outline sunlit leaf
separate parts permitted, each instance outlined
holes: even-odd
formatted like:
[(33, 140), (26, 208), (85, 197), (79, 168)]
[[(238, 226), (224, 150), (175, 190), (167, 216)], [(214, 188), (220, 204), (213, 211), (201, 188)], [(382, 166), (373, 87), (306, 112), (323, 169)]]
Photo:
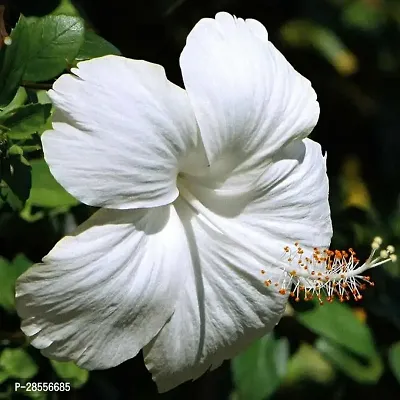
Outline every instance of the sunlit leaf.
[(79, 203), (74, 197), (64, 190), (62, 186), (56, 181), (50, 172), (49, 168), (43, 159), (31, 161), (32, 171), (32, 188), (30, 193), (29, 204), (44, 207), (52, 207), (73, 206)]
[(22, 349), (18, 348), (7, 348), (3, 350), (0, 356), (0, 368), (11, 377), (16, 378), (29, 379), (35, 376), (38, 372), (38, 368), (36, 364), (27, 352)]
[(60, 378), (70, 383), (72, 387), (77, 388), (81, 387), (87, 382), (89, 375), (88, 371), (78, 367), (77, 365), (72, 362), (59, 362), (51, 359), (51, 363), (55, 371)]

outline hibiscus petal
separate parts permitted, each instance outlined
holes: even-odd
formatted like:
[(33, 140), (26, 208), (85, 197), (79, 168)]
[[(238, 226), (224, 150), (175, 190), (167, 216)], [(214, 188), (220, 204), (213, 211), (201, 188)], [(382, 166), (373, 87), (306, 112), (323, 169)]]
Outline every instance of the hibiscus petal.
[(31, 339), (34, 346), (41, 349), (45, 356), (62, 360), (73, 360), (86, 369), (101, 369), (115, 366), (132, 357), (156, 335), (172, 314), (185, 274), (182, 264), (190, 263), (190, 254), (181, 222), (172, 205), (149, 210), (101, 210), (79, 228), (77, 234), (63, 238), (44, 259), (42, 264), (34, 266), (18, 279), (16, 290), (16, 305), (18, 313), (23, 320), (22, 329)]
[(182, 200), (177, 200), (177, 208), (182, 219), (186, 224), (186, 232), (190, 240), (193, 264), (190, 277), (186, 282), (178, 300), (174, 314), (154, 340), (144, 348), (145, 363), (157, 385), (160, 392), (166, 391), (189, 379), (196, 379), (212, 366), (218, 367), (225, 359), (230, 358), (255, 340), (273, 329), (283, 314), (288, 297), (279, 294), (275, 287), (267, 288), (264, 284), (259, 270), (264, 266), (246, 248), (246, 240), (240, 248), (196, 215)]
[(171, 202), (177, 197), (176, 178), (178, 171), (178, 164), (197, 143), (197, 125), (185, 91), (168, 81), (163, 68), (155, 64), (113, 56), (108, 56), (79, 63), (72, 71), (76, 75), (64, 75), (57, 80), (49, 94), (57, 111), (53, 119), (53, 130), (45, 133), (42, 138), (44, 152), (52, 173), (66, 190), (83, 202), (90, 205), (120, 209), (160, 206)]
[(329, 184), (326, 169), (326, 157), (322, 156), (321, 146), (316, 142), (309, 139), (303, 139), (290, 144), (277, 153), (271, 163), (257, 183), (257, 190), (253, 192), (253, 197), (240, 217), (241, 222), (257, 227), (262, 230), (266, 230), (283, 241), (289, 241), (288, 245), (298, 242), (311, 249), (315, 247), (328, 247), (333, 233), (330, 215), (329, 196)]
[(278, 284), (282, 275), (281, 264), (285, 261), (283, 248), (298, 241), (306, 251), (311, 251), (314, 246), (328, 247), (332, 233), (328, 200), (328, 185), (325, 162), (319, 144), (307, 139), (289, 145), (278, 153), (259, 182), (258, 190), (237, 196), (210, 190), (184, 181), (180, 191), (190, 208), (180, 203), (178, 210), (186, 225), (186, 231), (191, 240), (193, 265), (192, 277), (187, 282), (171, 319), (154, 339), (144, 349), (146, 363), (161, 391), (167, 390), (189, 379), (195, 379), (212, 366), (217, 366), (224, 360), (232, 357), (255, 339), (272, 330), (282, 314), (287, 297), (278, 293), (279, 287), (265, 285), (264, 280), (269, 279)]
[(197, 181), (191, 181), (185, 180), (185, 184), (190, 191), (202, 204), (205, 210), (209, 209), (217, 216), (228, 219), (241, 225), (245, 225), (262, 234), (278, 240), (285, 246), (298, 242), (312, 250), (315, 247), (328, 247), (332, 236), (332, 228), (329, 203), (329, 185), (326, 170), (326, 159), (322, 154), (320, 144), (308, 139), (294, 141), (275, 154), (269, 161), (263, 174), (258, 179), (250, 190), (246, 192), (232, 190), (223, 192), (199, 185)]
[[(310, 82), (293, 69), (281, 53), (269, 42), (266, 29), (258, 21), (237, 19), (226, 13), (218, 13), (215, 19), (202, 19), (194, 28), (189, 35), (180, 60), (185, 86), (194, 109), (209, 162), (216, 170), (226, 172), (225, 180), (237, 166), (239, 162), (243, 164), (238, 172), (248, 172), (256, 177), (261, 171), (255, 168), (292, 140), (306, 137), (314, 127), (319, 117), (319, 106)], [(249, 176), (241, 178), (242, 184), (249, 183)]]

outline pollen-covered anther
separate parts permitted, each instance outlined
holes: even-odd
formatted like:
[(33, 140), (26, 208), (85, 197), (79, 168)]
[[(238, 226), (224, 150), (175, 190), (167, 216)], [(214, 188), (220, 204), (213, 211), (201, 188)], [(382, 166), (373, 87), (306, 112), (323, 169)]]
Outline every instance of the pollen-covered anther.
[[(371, 252), (367, 260), (360, 265), (360, 260), (356, 257), (356, 253), (351, 247), (347, 250), (334, 250), (314, 248), (309, 256), (303, 256), (304, 251), (296, 241), (294, 249), (288, 246), (284, 247), (283, 259), (279, 264), (282, 274), (278, 282), (273, 283), (280, 294), (284, 295), (288, 293), (294, 298), (296, 302), (301, 300), (308, 301), (315, 297), (322, 305), (324, 300), (331, 302), (336, 298), (341, 302), (350, 300), (352, 297), (356, 302), (363, 298), (361, 291), (365, 290), (367, 286), (375, 286), (369, 276), (361, 275), (366, 271), (390, 261), (395, 262), (397, 258), (394, 247), (390, 245), (379, 251), (378, 256), (374, 258), (375, 254), (381, 247), (383, 240), (379, 237), (375, 237), (371, 244)], [(266, 286), (270, 286), (272, 281), (265, 281)]]

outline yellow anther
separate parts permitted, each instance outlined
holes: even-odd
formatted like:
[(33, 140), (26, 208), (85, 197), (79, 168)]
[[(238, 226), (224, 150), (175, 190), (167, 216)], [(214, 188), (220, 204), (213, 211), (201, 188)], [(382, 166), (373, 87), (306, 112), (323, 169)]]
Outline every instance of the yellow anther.
[(374, 251), (375, 250), (379, 249), (380, 245), (378, 242), (374, 241), (373, 243), (372, 241), (371, 247)]
[(388, 258), (389, 254), (387, 250), (381, 250), (380, 255), (381, 258)]
[(388, 253), (394, 253), (395, 249), (394, 246), (390, 245), (388, 245), (386, 249)]

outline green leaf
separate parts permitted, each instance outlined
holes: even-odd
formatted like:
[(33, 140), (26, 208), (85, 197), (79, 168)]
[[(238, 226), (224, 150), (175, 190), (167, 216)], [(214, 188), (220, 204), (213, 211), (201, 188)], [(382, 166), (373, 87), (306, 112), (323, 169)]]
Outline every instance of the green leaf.
[(304, 343), (300, 347), (290, 360), (288, 364), (288, 370), (285, 379), (285, 384), (287, 383), (291, 385), (295, 382), (303, 382), (307, 380), (318, 382), (322, 384), (332, 382), (335, 377), (335, 371), (331, 364), (325, 359), (317, 349), (308, 344)]
[(9, 377), (8, 373), (4, 372), (6, 371), (0, 370), (0, 385), (6, 381)]
[[(23, 151), (21, 147), (17, 145), (13, 145), (9, 148), (8, 153), (8, 155), (17, 156), (21, 156), (23, 155)], [(29, 164), (27, 161), (28, 160), (23, 160), (24, 164), (30, 165)]]
[(77, 205), (80, 202), (77, 200), (67, 192), (63, 188), (53, 177), (46, 163), (43, 159), (31, 161), (32, 171), (32, 187), (29, 199), (29, 203), (32, 205), (44, 207), (56, 207), (69, 206), (69, 207)]
[(383, 9), (385, 7), (377, 7), (376, 5), (363, 0), (354, 0), (344, 7), (342, 17), (344, 24), (361, 30), (370, 31), (379, 30), (385, 22), (385, 13)]
[(0, 258), (0, 305), (7, 310), (10, 311), (14, 309), (15, 295), (15, 282), (18, 277), (29, 268), (33, 264), (23, 255), (18, 255), (11, 263), (7, 262), (4, 258)]
[(13, 145), (8, 151), (7, 157), (1, 161), (1, 177), (7, 186), (1, 188), (1, 197), (7, 201), (14, 209), (21, 209), (23, 205), (29, 196), (31, 185), (31, 168), (27, 160), (24, 158), (22, 149), (19, 146)]
[(2, 179), (2, 160), (7, 156), (8, 148), (8, 139), (4, 129), (0, 126), (0, 182)]
[(317, 334), (329, 339), (362, 357), (369, 358), (374, 357), (376, 354), (373, 338), (367, 325), (360, 321), (346, 304), (334, 302), (322, 306), (316, 305), (311, 311), (299, 312), (296, 316), (299, 321), (309, 329)]
[(48, 392), (30, 391), (24, 391), (24, 396), (25, 396), (30, 399), (37, 400), (49, 400), (49, 396)]
[(55, 371), (60, 378), (70, 383), (72, 387), (77, 388), (81, 387), (87, 382), (89, 375), (88, 371), (80, 368), (72, 362), (59, 362), (51, 359), (51, 363)]
[(3, 350), (0, 356), (0, 368), (11, 377), (14, 378), (29, 379), (33, 377), (37, 374), (38, 370), (37, 366), (31, 357), (23, 349), (17, 348), (7, 348)]
[(84, 40), (84, 25), (82, 19), (78, 17), (61, 15), (49, 15), (42, 18), (29, 18), (29, 34), (30, 42), (29, 57), (23, 78), (25, 80), (35, 82), (49, 80), (61, 74), (72, 62), (75, 58)]
[(12, 115), (12, 112), (17, 108), (25, 104), (28, 99), (28, 95), (24, 87), (19, 87), (12, 101), (5, 107), (1, 110), (0, 111), (0, 120), (2, 121), (6, 119), (9, 115)]
[(354, 54), (348, 49), (337, 34), (332, 30), (325, 26), (317, 24), (313, 21), (307, 20), (290, 20), (281, 27), (281, 34), (284, 41), (293, 46), (300, 47), (308, 47), (310, 46), (316, 50), (334, 66), (341, 75), (349, 75), (355, 73), (358, 69), (358, 61)]
[(322, 355), (340, 370), (354, 380), (360, 383), (367, 383), (372, 384), (377, 382), (383, 373), (383, 364), (380, 356), (376, 353), (369, 358), (368, 358), (367, 362), (358, 359), (343, 347), (328, 339), (324, 338), (319, 338), (315, 345)]
[(67, 15), (78, 16), (79, 14), (78, 10), (76, 8), (71, 2), (71, 0), (61, 0), (59, 6), (51, 13), (54, 15)]
[(30, 391), (24, 391), (23, 393), (27, 398), (35, 400), (47, 400), (49, 399), (48, 392)]
[(90, 59), (107, 55), (120, 55), (121, 53), (115, 46), (92, 31), (87, 30), (85, 33), (85, 36), (83, 44), (79, 51), (78, 55), (76, 57), (77, 61)]
[(232, 363), (232, 371), (239, 398), (247, 400), (262, 400), (267, 398), (273, 394), (279, 386), (286, 372), (286, 368), (289, 354), (289, 346), (286, 339), (274, 339), (273, 335), (271, 334), (252, 344), (252, 346), (246, 351), (235, 358)]
[(389, 363), (391, 367), (392, 371), (394, 375), (400, 383), (400, 341), (390, 347), (389, 352)]
[(25, 70), (26, 63), (26, 59), (29, 53), (29, 40), (26, 39), (29, 35), (29, 25), (26, 19), (22, 15), (15, 27), (12, 31), (10, 36), (12, 40), (11, 44), (7, 46), (3, 46), (1, 50), (2, 56), (2, 62), (0, 72), (0, 107), (4, 107), (10, 102), (11, 102), (17, 92)]
[(51, 104), (29, 104), (15, 109), (10, 117), (6, 119), (3, 123), (8, 129), (7, 134), (8, 137), (15, 140), (29, 138), (34, 133), (40, 131), (42, 127), (46, 124), (51, 112)]

